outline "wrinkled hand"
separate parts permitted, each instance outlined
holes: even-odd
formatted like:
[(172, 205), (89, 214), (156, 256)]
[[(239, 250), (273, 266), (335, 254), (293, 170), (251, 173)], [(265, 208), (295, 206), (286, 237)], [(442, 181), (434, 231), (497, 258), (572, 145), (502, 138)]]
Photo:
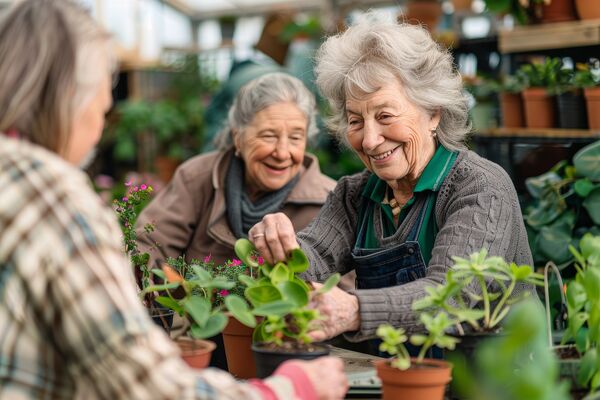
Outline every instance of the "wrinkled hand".
[[(331, 290), (324, 294), (317, 294), (312, 297), (311, 302), (311, 306), (319, 311), (325, 319), (317, 330), (310, 332), (309, 335), (316, 341), (321, 341), (326, 340), (348, 331), (357, 331), (360, 327), (360, 318), (358, 298), (337, 287), (333, 287)], [(317, 290), (323, 285), (318, 283), (312, 283), (313, 287)]]
[(268, 263), (273, 264), (279, 261), (285, 261), (289, 253), (294, 249), (299, 247), (296, 237), (293, 225), (289, 218), (284, 213), (277, 213), (273, 214), (268, 214), (263, 217), (262, 221), (253, 226), (248, 233), (249, 239), (254, 245), (259, 253)]
[(317, 394), (319, 400), (338, 400), (343, 399), (348, 389), (348, 381), (343, 369), (343, 363), (340, 358), (328, 357), (321, 357), (314, 360), (306, 361), (295, 360), (290, 362), (299, 367), (304, 371), (310, 380)]

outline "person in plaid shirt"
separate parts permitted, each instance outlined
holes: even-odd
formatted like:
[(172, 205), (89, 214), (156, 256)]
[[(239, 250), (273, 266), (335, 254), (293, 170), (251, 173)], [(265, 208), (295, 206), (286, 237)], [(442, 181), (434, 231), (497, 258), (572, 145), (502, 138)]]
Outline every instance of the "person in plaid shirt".
[(121, 234), (115, 217), (91, 189), (87, 176), (75, 167), (85, 161), (101, 135), (105, 113), (111, 105), (110, 81), (112, 66), (109, 36), (78, 6), (66, 0), (24, 0), (0, 17), (0, 399), (286, 399), (338, 399), (344, 396), (347, 386), (341, 360), (329, 357), (309, 362), (296, 361), (285, 364), (269, 379), (238, 382), (225, 372), (210, 369), (199, 371), (190, 370), (179, 357), (178, 349), (161, 330), (153, 324), (138, 298), (133, 275), (121, 246)]

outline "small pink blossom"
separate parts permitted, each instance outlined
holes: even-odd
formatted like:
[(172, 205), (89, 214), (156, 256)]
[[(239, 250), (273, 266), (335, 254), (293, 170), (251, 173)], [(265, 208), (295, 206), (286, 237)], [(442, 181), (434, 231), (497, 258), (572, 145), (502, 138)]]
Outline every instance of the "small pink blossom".
[(225, 297), (229, 295), (229, 291), (225, 289), (223, 289), (218, 292), (218, 293), (220, 296)]
[(123, 202), (127, 202), (129, 200), (128, 197), (123, 197), (122, 200)]
[(230, 263), (230, 266), (238, 266), (242, 264), (241, 260), (237, 259), (233, 259)]
[(125, 186), (128, 187), (132, 185), (133, 184), (133, 180), (132, 179), (129, 181), (124, 183)]
[(139, 189), (138, 185), (137, 187), (136, 185), (133, 189), (134, 192), (137, 192)]
[(210, 253), (208, 256), (204, 257), (204, 263), (208, 263), (210, 262), (212, 257)]
[(147, 189), (147, 185), (143, 184), (140, 186), (141, 191), (142, 190), (146, 190)]
[(258, 256), (257, 261), (259, 265), (263, 265), (265, 261), (263, 257), (262, 256)]

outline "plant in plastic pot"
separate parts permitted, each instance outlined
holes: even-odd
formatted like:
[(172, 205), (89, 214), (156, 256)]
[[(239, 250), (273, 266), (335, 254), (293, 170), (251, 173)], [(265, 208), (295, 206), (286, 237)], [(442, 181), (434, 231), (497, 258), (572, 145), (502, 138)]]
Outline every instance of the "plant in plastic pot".
[(263, 318), (254, 330), (252, 347), (256, 363), (257, 377), (262, 378), (268, 376), (284, 361), (295, 358), (312, 359), (329, 354), (329, 347), (322, 344), (314, 343), (308, 332), (317, 328), (322, 319), (318, 311), (309, 307), (310, 298), (326, 292), (340, 281), (340, 274), (333, 274), (319, 290), (315, 291), (297, 275), (307, 270), (309, 265), (308, 260), (301, 249), (294, 249), (286, 262), (279, 262), (274, 265), (259, 262), (253, 245), (247, 239), (239, 239), (235, 245), (236, 254), (246, 264), (258, 269), (258, 275), (254, 278), (242, 274), (239, 278), (246, 286), (245, 295), (253, 307), (252, 314)]
[(487, 250), (483, 249), (478, 252), (470, 255), (468, 259), (453, 257), (455, 264), (446, 274), (445, 283), (432, 287), (426, 288), (427, 295), (413, 303), (413, 309), (418, 311), (439, 312), (447, 313), (453, 321), (456, 334), (461, 340), (457, 350), (462, 353), (470, 360), (475, 347), (482, 341), (500, 332), (503, 319), (507, 316), (512, 306), (531, 295), (531, 291), (516, 289), (532, 285), (543, 285), (543, 277), (535, 272), (531, 266), (508, 263), (500, 257), (487, 257)]
[(581, 63), (576, 64), (576, 70), (574, 78), (574, 86), (583, 90), (586, 104), (588, 123), (590, 129), (600, 129), (600, 60), (596, 59), (592, 62), (587, 64)]
[(249, 324), (254, 324), (254, 319), (245, 301), (240, 297), (234, 294), (225, 297), (223, 305), (213, 307), (213, 298), (216, 291), (232, 289), (235, 283), (223, 277), (213, 275), (199, 265), (185, 262), (184, 257), (176, 259), (169, 258), (161, 269), (153, 269), (152, 273), (162, 279), (164, 283), (152, 285), (145, 289), (141, 294), (159, 292), (164, 294), (156, 298), (156, 302), (176, 312), (183, 317), (184, 325), (173, 338), (182, 350), (182, 358), (191, 366), (195, 368), (203, 368), (207, 366), (210, 360), (210, 354), (215, 348), (214, 343), (202, 339), (214, 336), (222, 331), (227, 324), (228, 318), (225, 314), (225, 307), (237, 318)]
[(441, 312), (434, 316), (428, 313), (420, 314), (420, 320), (428, 334), (415, 334), (410, 337), (410, 341), (413, 345), (421, 346), (419, 354), (416, 358), (411, 358), (404, 344), (409, 339), (402, 328), (396, 329), (390, 325), (382, 325), (378, 327), (376, 334), (383, 341), (380, 345), (380, 351), (388, 353), (394, 357), (390, 360), (375, 361), (377, 373), (382, 382), (383, 400), (405, 399), (420, 400), (440, 400), (444, 398), (445, 387), (451, 378), (451, 364), (445, 361), (424, 358), (428, 350), (435, 346), (442, 348), (453, 349), (459, 340), (444, 333), (457, 322), (453, 320), (445, 313)]

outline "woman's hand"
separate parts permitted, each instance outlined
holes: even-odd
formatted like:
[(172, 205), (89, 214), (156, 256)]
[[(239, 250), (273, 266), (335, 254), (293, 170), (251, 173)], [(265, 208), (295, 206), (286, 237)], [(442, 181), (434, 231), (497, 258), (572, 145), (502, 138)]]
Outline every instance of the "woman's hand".
[(293, 225), (289, 218), (284, 213), (276, 213), (274, 214), (268, 214), (263, 217), (262, 221), (253, 226), (248, 233), (249, 239), (254, 245), (260, 254), (268, 263), (273, 264), (280, 261), (285, 261), (290, 251), (299, 247), (296, 237)]
[(321, 357), (314, 360), (308, 361), (301, 361), (299, 360), (289, 361), (304, 371), (310, 380), (317, 395), (319, 400), (338, 400), (343, 399), (348, 389), (348, 381), (343, 368), (343, 363), (341, 359), (332, 357)]
[[(359, 303), (357, 297), (337, 287), (334, 287), (326, 293), (315, 295), (311, 300), (311, 306), (317, 309), (325, 319), (318, 330), (312, 331), (309, 335), (316, 341), (321, 341), (326, 340), (348, 331), (355, 331), (360, 329), (360, 322)], [(317, 290), (323, 285), (318, 283), (312, 283), (313, 287)]]

